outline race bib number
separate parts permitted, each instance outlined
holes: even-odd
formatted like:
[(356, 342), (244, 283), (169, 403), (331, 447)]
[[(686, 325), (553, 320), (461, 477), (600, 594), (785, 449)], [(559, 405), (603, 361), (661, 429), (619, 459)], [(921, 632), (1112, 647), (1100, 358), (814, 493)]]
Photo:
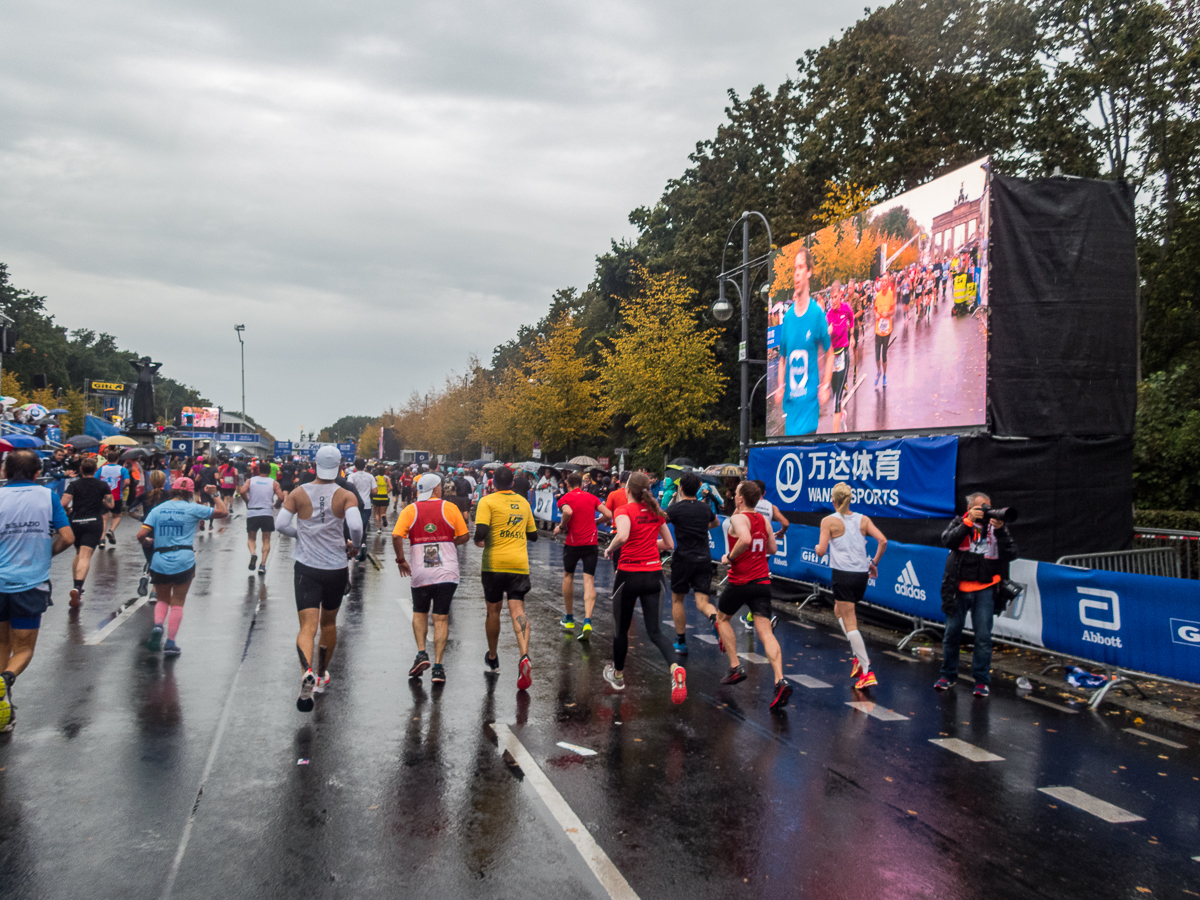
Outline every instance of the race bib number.
[(833, 371), (838, 372), (845, 370), (846, 366), (846, 354), (840, 351), (835, 353), (833, 364)]
[(878, 319), (877, 329), (877, 333), (882, 336), (890, 335), (892, 330), (892, 317), (882, 317)]
[(423, 545), (423, 561), (424, 567), (428, 569), (435, 568), (440, 568), (442, 564), (441, 544), (433, 543)]

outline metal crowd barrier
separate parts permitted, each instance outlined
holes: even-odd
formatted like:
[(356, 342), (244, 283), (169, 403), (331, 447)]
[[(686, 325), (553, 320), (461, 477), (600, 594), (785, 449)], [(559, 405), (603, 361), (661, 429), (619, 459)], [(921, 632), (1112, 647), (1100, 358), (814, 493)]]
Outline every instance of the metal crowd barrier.
[(1194, 580), (1200, 579), (1200, 532), (1187, 530), (1142, 528), (1136, 528), (1134, 532), (1134, 549), (1170, 548), (1178, 555), (1180, 571), (1174, 576)]
[(1058, 558), (1057, 564), (1079, 568), (1121, 572), (1129, 574), (1180, 578), (1181, 574), (1180, 557), (1178, 550), (1172, 546), (1157, 547), (1100, 553), (1068, 555)]

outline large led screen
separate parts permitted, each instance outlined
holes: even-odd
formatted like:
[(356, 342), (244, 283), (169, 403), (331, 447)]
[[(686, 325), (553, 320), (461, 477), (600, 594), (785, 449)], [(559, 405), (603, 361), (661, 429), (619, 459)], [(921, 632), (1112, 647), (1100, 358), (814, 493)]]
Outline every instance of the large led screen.
[(781, 248), (774, 256), (768, 316), (767, 435), (773, 437), (831, 433), (907, 431), (978, 426), (985, 424), (987, 265), (988, 232), (987, 157)]
[(208, 429), (217, 430), (219, 427), (220, 407), (183, 407), (181, 411), (181, 426), (186, 429)]

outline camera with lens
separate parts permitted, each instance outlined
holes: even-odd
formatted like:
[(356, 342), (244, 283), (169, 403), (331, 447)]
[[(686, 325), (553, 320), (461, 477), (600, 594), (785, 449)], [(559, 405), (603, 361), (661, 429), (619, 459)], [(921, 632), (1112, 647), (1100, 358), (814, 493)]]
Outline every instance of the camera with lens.
[(1018, 519), (1018, 513), (1017, 509), (1012, 507), (1000, 508), (993, 508), (985, 504), (981, 509), (983, 520), (995, 519), (1007, 524), (1014, 522)]

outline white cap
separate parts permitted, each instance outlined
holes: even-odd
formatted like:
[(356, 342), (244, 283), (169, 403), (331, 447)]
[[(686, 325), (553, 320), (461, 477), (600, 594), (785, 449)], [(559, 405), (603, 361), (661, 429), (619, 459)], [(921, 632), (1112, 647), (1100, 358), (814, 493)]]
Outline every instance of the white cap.
[(315, 457), (316, 471), (316, 477), (325, 480), (334, 480), (338, 475), (342, 460), (341, 453), (335, 445), (323, 445), (318, 450)]
[(442, 484), (442, 480), (438, 475), (431, 473), (425, 473), (417, 480), (418, 500), (426, 500), (431, 498), (434, 490)]

